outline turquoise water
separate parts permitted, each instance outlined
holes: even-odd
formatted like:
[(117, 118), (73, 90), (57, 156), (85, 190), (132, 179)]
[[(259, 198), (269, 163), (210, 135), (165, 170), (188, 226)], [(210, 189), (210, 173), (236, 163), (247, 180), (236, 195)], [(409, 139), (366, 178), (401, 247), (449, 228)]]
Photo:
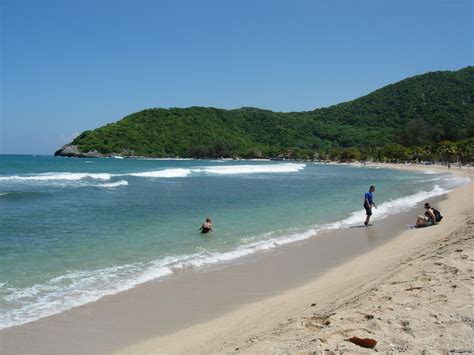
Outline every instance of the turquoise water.
[[(170, 274), (184, 267), (197, 267), (223, 262), (313, 236), (323, 229), (345, 228), (353, 224), (361, 224), (365, 217), (362, 208), (363, 194), (372, 183), (376, 185), (375, 201), (380, 205), (373, 215), (375, 220), (406, 209), (427, 198), (442, 194), (463, 182), (449, 175), (411, 173), (368, 167), (261, 161), (146, 160), (134, 159), (79, 159), (44, 156), (4, 156), (0, 160), (0, 328), (23, 323), (65, 310), (132, 287), (140, 283)], [(212, 216), (216, 232), (202, 236), (197, 230), (207, 216)]]

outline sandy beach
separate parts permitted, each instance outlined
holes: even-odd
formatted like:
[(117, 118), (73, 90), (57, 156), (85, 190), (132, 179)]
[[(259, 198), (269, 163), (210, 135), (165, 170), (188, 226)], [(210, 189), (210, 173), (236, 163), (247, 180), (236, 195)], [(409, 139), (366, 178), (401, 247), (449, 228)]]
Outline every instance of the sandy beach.
[[(418, 230), (405, 228), (422, 210), (422, 202), (414, 209), (376, 222), (374, 227), (348, 229), (328, 232), (300, 243), (244, 258), (236, 262), (207, 269), (187, 270), (157, 282), (149, 282), (135, 288), (65, 312), (22, 325), (0, 330), (0, 353), (5, 354), (30, 353), (118, 353), (127, 354), (150, 353), (283, 353), (325, 351), (371, 351), (346, 341), (352, 337), (376, 339), (377, 343), (373, 351), (418, 351), (425, 350), (472, 351), (474, 278), (472, 263), (474, 258), (473, 239), (473, 184), (469, 183), (443, 196), (430, 200), (445, 216), (438, 226)], [(419, 169), (447, 172), (447, 167), (391, 165), (382, 164), (383, 167), (412, 170)], [(472, 178), (472, 168), (452, 169), (453, 173)], [(338, 249), (336, 254), (328, 251)]]
[[(474, 274), (472, 268), (474, 257), (474, 213), (473, 184), (469, 184), (449, 193), (447, 199), (438, 204), (445, 217), (441, 224), (431, 228), (407, 230), (391, 241), (326, 273), (302, 286), (288, 291), (276, 297), (244, 306), (222, 317), (173, 333), (168, 336), (151, 339), (121, 350), (121, 354), (161, 352), (184, 353), (279, 353), (334, 351), (376, 351), (419, 352), (425, 350), (460, 352), (473, 352), (474, 300)], [(378, 342), (373, 350), (363, 348), (348, 341), (350, 337), (371, 338)], [(399, 169), (446, 171), (446, 167), (391, 165), (382, 164), (381, 166)], [(452, 172), (473, 178), (473, 168), (463, 168)]]

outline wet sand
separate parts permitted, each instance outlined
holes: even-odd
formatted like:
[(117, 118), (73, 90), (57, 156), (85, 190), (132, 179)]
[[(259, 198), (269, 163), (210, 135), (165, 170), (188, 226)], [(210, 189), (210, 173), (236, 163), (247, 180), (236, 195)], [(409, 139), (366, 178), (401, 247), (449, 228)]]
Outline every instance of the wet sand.
[[(30, 323), (0, 331), (0, 352), (5, 354), (22, 353), (101, 353), (119, 350), (129, 353), (156, 352), (213, 352), (243, 350), (245, 345), (264, 342), (246, 342), (242, 346), (243, 339), (252, 339), (252, 334), (267, 334), (269, 347), (258, 348), (246, 347), (250, 351), (272, 352), (284, 347), (271, 347), (280, 343), (269, 336), (292, 317), (303, 314), (310, 304), (337, 301), (350, 289), (356, 287), (360, 277), (391, 267), (416, 249), (427, 245), (433, 238), (429, 230), (405, 231), (405, 225), (412, 222), (421, 209), (422, 203), (414, 210), (379, 221), (371, 228), (353, 228), (322, 233), (308, 240), (216, 266), (182, 271), (170, 276), (65, 312)], [(470, 205), (465, 199), (473, 192), (470, 185), (450, 194), (448, 200), (444, 197), (429, 201), (445, 209), (455, 193), (457, 202), (464, 198), (463, 203), (446, 215), (447, 222), (433, 228), (440, 237), (454, 229), (455, 212), (461, 213)], [(413, 232), (420, 234), (414, 238)]]

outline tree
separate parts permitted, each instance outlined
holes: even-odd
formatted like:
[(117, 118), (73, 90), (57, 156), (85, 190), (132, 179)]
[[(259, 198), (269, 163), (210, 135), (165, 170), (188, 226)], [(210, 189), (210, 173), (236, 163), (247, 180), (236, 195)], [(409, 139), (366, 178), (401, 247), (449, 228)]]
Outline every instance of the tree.
[(401, 145), (396, 143), (392, 143), (385, 146), (382, 151), (383, 152), (383, 156), (389, 160), (390, 161), (395, 161), (399, 162), (401, 160), (406, 160), (408, 157), (408, 152), (407, 148), (406, 148)]
[(438, 146), (438, 149), (441, 156), (444, 162), (445, 161), (449, 162), (454, 158), (455, 158), (457, 154), (457, 149), (456, 144), (453, 143), (449, 141), (441, 141)]
[(339, 154), (339, 160), (344, 162), (356, 160), (360, 160), (361, 156), (361, 152), (356, 148), (344, 148), (346, 149), (342, 149)]

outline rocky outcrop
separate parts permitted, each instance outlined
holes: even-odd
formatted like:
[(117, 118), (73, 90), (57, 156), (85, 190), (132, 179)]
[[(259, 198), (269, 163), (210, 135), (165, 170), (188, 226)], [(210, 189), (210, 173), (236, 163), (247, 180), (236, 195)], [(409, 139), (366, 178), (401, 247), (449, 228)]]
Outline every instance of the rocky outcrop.
[(68, 144), (66, 145), (65, 145), (54, 153), (54, 156), (72, 157), (89, 158), (93, 158), (104, 157), (104, 155), (100, 153), (96, 150), (92, 150), (87, 152), (81, 152), (77, 145)]

